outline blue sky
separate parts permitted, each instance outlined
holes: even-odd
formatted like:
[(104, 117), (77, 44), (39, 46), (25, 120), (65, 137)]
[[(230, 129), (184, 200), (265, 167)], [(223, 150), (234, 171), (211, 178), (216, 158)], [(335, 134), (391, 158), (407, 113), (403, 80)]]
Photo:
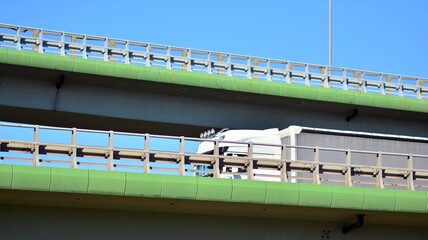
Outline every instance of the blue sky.
[[(3, 12), (0, 16), (0, 22), (55, 30), (59, 30), (147, 42), (249, 55), (279, 59), (322, 64), (327, 64), (328, 34), (328, 0), (236, 1), (217, 0), (212, 2), (191, 0), (171, 1), (88, 1), (75, 0), (66, 2), (50, 1), (38, 1), (27, 5), (20, 1), (6, 1), (2, 3)], [(428, 2), (423, 0), (333, 0), (333, 66), (377, 71), (428, 78), (428, 13)]]

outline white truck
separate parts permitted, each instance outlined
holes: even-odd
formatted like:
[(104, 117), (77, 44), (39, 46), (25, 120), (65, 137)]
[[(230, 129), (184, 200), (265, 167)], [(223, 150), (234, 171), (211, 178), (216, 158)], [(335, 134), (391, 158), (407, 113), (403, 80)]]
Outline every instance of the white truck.
[[(291, 126), (282, 130), (275, 128), (263, 130), (229, 130), (225, 129), (217, 133), (210, 131), (200, 135), (210, 140), (201, 142), (196, 153), (203, 154), (212, 154), (214, 150), (214, 140), (219, 140), (219, 154), (226, 156), (247, 156), (249, 142), (254, 143), (253, 148), (253, 157), (260, 159), (281, 159), (281, 144), (285, 144), (289, 146), (305, 146), (325, 148), (344, 149), (378, 152), (428, 155), (428, 138), (363, 132), (348, 131), (306, 127), (298, 126)], [(313, 149), (298, 148), (288, 147), (286, 151), (287, 160), (307, 160), (309, 161), (313, 159)], [(279, 181), (279, 177), (280, 171), (259, 169), (254, 168), (254, 179), (264, 180)], [(345, 158), (334, 151), (326, 151), (319, 155), (319, 161), (345, 162)], [(371, 165), (376, 164), (372, 158), (368, 157), (368, 154), (361, 153), (353, 153), (352, 160), (353, 164)], [(229, 168), (223, 167), (221, 170), (221, 177), (228, 178), (246, 178), (246, 174), (238, 174), (242, 169), (230, 167)], [(403, 168), (407, 167), (406, 162), (402, 158), (391, 155), (383, 156), (389, 167)], [(415, 158), (414, 167), (428, 169), (427, 159), (417, 162)], [(297, 172), (291, 172), (291, 178), (296, 177)]]

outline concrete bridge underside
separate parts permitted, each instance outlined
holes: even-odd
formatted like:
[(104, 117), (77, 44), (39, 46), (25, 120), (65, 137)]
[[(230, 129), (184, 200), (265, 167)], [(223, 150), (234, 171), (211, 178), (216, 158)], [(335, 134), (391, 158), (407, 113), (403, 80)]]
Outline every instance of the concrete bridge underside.
[(355, 212), (331, 209), (275, 206), (260, 206), (253, 204), (224, 203), (168, 199), (104, 196), (24, 191), (0, 190), (0, 223), (2, 230), (0, 234), (0, 239), (120, 239), (380, 239), (426, 239), (428, 235), (425, 227), (428, 220), (424, 214), (402, 214), (382, 212), (371, 212), (367, 214), (365, 225), (344, 235), (341, 231), (343, 226), (354, 222)]
[[(110, 129), (126, 131), (193, 136), (197, 136), (207, 128), (242, 128), (259, 129), (276, 127), (284, 128), (292, 124), (313, 127), (420, 136), (428, 137), (428, 115), (422, 112), (406, 111), (301, 99), (281, 97), (235, 91), (229, 91), (181, 85), (95, 75), (5, 64), (0, 64), (0, 120), (60, 126), (99, 129)], [(359, 114), (349, 121), (345, 119), (355, 108)]]

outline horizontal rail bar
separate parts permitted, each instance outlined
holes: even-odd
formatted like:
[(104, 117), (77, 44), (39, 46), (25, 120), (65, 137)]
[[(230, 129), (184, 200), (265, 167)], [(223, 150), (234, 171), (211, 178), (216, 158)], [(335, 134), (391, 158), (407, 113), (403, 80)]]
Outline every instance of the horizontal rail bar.
[[(332, 87), (331, 83), (336, 82), (347, 85), (339, 89), (348, 91), (356, 85), (363, 86), (359, 91), (367, 92), (367, 87), (373, 87), (379, 89), (379, 94), (390, 95), (392, 90), (396, 96), (412, 98), (428, 99), (428, 79), (424, 78), (353, 69), (290, 61), (212, 51), (148, 43), (112, 38), (29, 27), (5, 24), (0, 24), (0, 42), (7, 42), (14, 45), (15, 49), (23, 51), (35, 51), (34, 46), (41, 47), (37, 52), (47, 54), (52, 54), (48, 51), (51, 47), (60, 50), (57, 54), (64, 56), (74, 57), (78, 54), (83, 58), (99, 59), (105, 61), (120, 61), (126, 64), (134, 64), (133, 58), (147, 59), (142, 63), (152, 67), (153, 61), (159, 61), (167, 63), (159, 67), (171, 68), (171, 64), (184, 64), (179, 67), (191, 71), (197, 71), (191, 66), (206, 68), (204, 72), (208, 74), (215, 74), (219, 71), (227, 69), (227, 76), (238, 76), (244, 72), (243, 77), (261, 80), (271, 81), (273, 77), (281, 77), (284, 83), (297, 84), (294, 78), (300, 79), (305, 79), (306, 85), (320, 87)], [(38, 34), (28, 35), (27, 30)], [(294, 79), (288, 82), (286, 76)], [(11, 47), (1, 45), (0, 47)], [(25, 48), (23, 46), (33, 46)], [(320, 84), (319, 81), (325, 82)]]

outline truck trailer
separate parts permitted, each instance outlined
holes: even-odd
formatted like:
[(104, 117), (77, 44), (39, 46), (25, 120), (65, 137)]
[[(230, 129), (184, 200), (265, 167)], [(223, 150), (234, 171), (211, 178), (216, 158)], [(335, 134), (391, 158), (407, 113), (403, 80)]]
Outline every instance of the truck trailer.
[[(227, 159), (235, 157), (248, 157), (249, 149), (249, 143), (252, 143), (251, 157), (257, 160), (251, 174), (257, 180), (281, 181), (280, 166), (276, 169), (272, 169), (272, 166), (262, 165), (263, 159), (277, 160), (286, 159), (291, 166), (301, 164), (301, 168), (297, 167), (287, 172), (287, 179), (291, 182), (328, 182), (332, 184), (346, 184), (342, 174), (328, 174), (327, 165), (337, 165), (338, 172), (351, 164), (359, 167), (352, 168), (353, 182), (347, 184), (360, 185), (364, 186), (374, 184), (380, 185), (378, 181), (368, 182), (365, 176), (368, 171), (373, 170), (373, 175), (379, 174), (374, 171), (382, 166), (398, 172), (404, 172), (410, 169), (428, 169), (428, 158), (424, 157), (428, 154), (428, 138), (387, 134), (338, 130), (295, 126), (290, 126), (282, 130), (275, 128), (263, 130), (223, 130), (217, 133), (205, 134), (207, 140), (200, 143), (198, 149), (198, 154), (213, 154), (215, 140), (219, 141), (219, 154), (225, 157), (220, 169), (222, 178), (249, 178), (245, 167), (227, 165)], [(313, 169), (306, 167), (315, 161), (321, 163), (327, 163), (324, 168), (319, 170), (323, 176), (314, 180)], [(384, 183), (396, 188), (405, 188), (408, 184), (392, 179), (382, 181), (382, 188)], [(361, 177), (357, 176), (361, 169)]]

